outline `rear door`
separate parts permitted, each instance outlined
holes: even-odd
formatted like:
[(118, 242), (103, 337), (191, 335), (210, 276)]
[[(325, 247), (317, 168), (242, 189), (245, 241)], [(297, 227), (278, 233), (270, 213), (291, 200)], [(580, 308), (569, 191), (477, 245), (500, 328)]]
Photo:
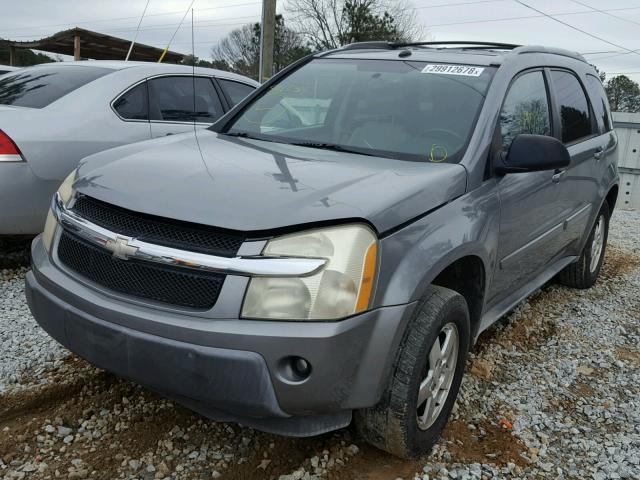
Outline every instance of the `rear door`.
[[(499, 301), (521, 286), (543, 269), (545, 265), (555, 257), (562, 248), (563, 212), (558, 185), (554, 180), (555, 171), (543, 171), (511, 174), (498, 177), (497, 182), (501, 206), (498, 258), (491, 296), (492, 300)], [(507, 153), (514, 138), (520, 134), (532, 134), (553, 136), (552, 109), (544, 70), (540, 68), (523, 72), (514, 79), (507, 93), (501, 110), (498, 131), (503, 156)]]
[(553, 94), (554, 118), (560, 128), (559, 137), (566, 146), (571, 156), (571, 163), (569, 167), (556, 172), (557, 190), (564, 220), (563, 241), (567, 255), (578, 255), (583, 236), (593, 209), (598, 208), (594, 203), (597, 198), (598, 184), (595, 172), (596, 163), (601, 161), (605, 151), (607, 141), (606, 137), (600, 134), (598, 124), (581, 80), (573, 71), (559, 69), (550, 69), (549, 74)]
[(151, 133), (153, 138), (190, 131), (196, 126), (202, 128), (210, 125), (224, 114), (223, 105), (210, 77), (198, 77), (173, 75), (152, 78), (148, 80)]

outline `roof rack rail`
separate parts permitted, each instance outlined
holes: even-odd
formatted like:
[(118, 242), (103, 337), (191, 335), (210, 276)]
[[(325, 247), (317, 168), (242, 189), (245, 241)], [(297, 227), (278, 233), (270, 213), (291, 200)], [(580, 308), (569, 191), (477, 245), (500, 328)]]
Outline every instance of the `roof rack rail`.
[(377, 41), (369, 41), (365, 42), (361, 42), (351, 43), (337, 50), (381, 49), (390, 50), (401, 48), (416, 46), (436, 46), (440, 45), (447, 46), (453, 46), (457, 45), (466, 46), (469, 48), (476, 48), (480, 49), (485, 48), (514, 49), (521, 46), (520, 45), (505, 43), (477, 41), (443, 41), (439, 42), (435, 41), (421, 42), (399, 42)]
[(400, 48), (412, 46), (433, 46), (442, 45), (446, 46), (453, 45), (457, 45), (468, 46), (472, 48), (479, 48), (492, 47), (502, 49), (514, 49), (520, 47), (521, 45), (497, 42), (473, 41), (430, 41), (428, 42), (405, 42), (393, 43), (394, 48)]
[(567, 57), (575, 59), (583, 62), (588, 63), (584, 56), (577, 52), (572, 51), (559, 48), (540, 46), (531, 45), (527, 46), (523, 46), (517, 49), (516, 54), (537, 53), (544, 53), (558, 55)]
[(348, 50), (371, 49), (392, 49), (396, 48), (393, 43), (386, 41), (368, 41), (364, 42), (357, 42), (349, 44), (336, 50)]

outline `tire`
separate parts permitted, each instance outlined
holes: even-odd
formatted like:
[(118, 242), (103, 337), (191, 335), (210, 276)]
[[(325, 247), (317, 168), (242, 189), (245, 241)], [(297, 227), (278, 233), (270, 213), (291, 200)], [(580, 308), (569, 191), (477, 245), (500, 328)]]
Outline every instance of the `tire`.
[[(444, 287), (432, 286), (421, 301), (408, 325), (399, 349), (387, 388), (376, 406), (356, 411), (354, 417), (357, 431), (367, 442), (378, 448), (403, 458), (410, 458), (426, 453), (438, 439), (446, 423), (457, 396), (463, 375), (470, 341), (470, 321), (467, 303), (460, 294)], [(430, 372), (445, 372), (431, 376), (438, 378), (451, 378), (443, 383), (450, 383), (448, 390), (439, 389), (439, 399), (432, 415), (423, 422), (417, 417), (425, 412), (429, 400), (418, 406), (418, 397), (420, 385)], [(428, 361), (437, 340), (439, 352), (442, 340), (454, 338), (457, 333), (458, 343), (457, 352), (450, 354), (449, 361), (443, 364), (440, 370), (432, 370), (430, 364), (439, 362)], [(455, 367), (451, 367), (455, 357)]]
[[(610, 216), (608, 204), (605, 199), (601, 208), (581, 254), (576, 262), (569, 265), (559, 273), (558, 277), (559, 283), (572, 288), (585, 289), (589, 288), (595, 284), (604, 260), (605, 253), (608, 236), (608, 231)], [(600, 245), (599, 250), (593, 242), (599, 242)], [(594, 253), (597, 254), (597, 259), (594, 258)]]

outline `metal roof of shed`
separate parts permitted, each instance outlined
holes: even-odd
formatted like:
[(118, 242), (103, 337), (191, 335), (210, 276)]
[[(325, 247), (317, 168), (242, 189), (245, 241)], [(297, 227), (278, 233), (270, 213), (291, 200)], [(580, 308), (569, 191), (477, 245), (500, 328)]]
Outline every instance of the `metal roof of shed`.
[[(32, 41), (18, 41), (4, 40), (3, 43), (11, 48), (35, 49), (47, 52), (74, 56), (76, 60), (83, 58), (87, 58), (103, 60), (125, 60), (131, 41), (124, 39), (76, 27), (56, 33), (48, 37)], [(163, 49), (147, 45), (135, 43), (129, 60), (148, 61), (157, 62), (162, 54)], [(182, 61), (186, 54), (168, 51), (163, 60), (168, 63), (178, 63)]]

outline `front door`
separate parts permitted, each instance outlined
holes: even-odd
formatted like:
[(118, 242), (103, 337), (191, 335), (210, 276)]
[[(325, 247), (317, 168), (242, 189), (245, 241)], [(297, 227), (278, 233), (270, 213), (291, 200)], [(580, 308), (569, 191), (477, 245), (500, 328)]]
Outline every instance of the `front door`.
[[(498, 257), (490, 301), (500, 301), (533, 277), (558, 255), (563, 247), (563, 207), (560, 193), (558, 172), (552, 171), (509, 174), (498, 178), (497, 182), (501, 206), (501, 212)], [(503, 154), (507, 153), (514, 137), (520, 134), (552, 135), (551, 111), (545, 75), (541, 69), (527, 71), (516, 77), (508, 91), (501, 111), (499, 127)]]

